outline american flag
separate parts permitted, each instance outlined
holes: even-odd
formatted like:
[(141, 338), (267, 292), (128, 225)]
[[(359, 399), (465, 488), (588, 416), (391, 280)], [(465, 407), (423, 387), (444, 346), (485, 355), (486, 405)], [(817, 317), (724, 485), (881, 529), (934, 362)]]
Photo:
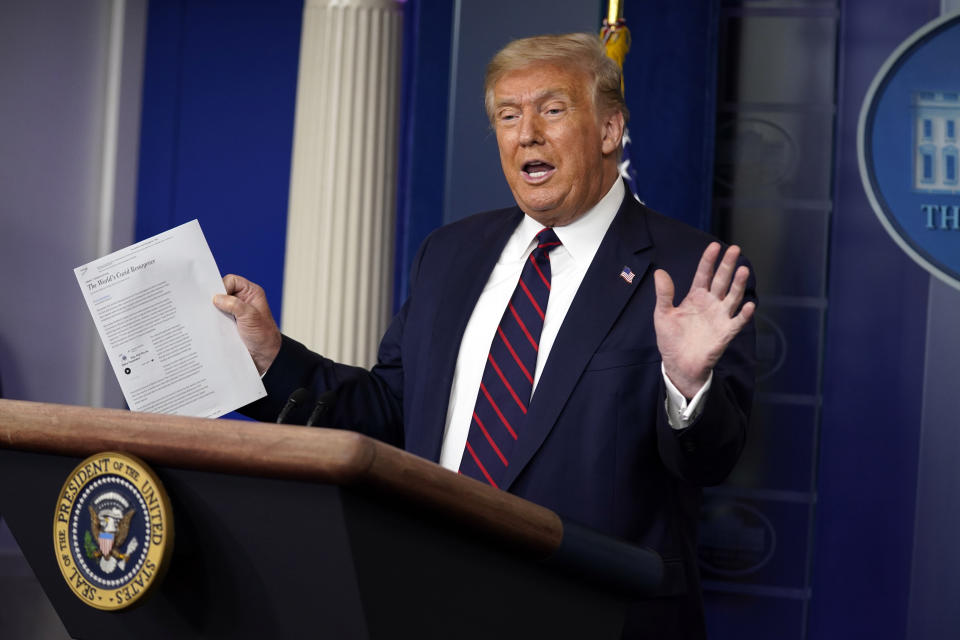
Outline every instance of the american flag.
[(629, 154), (631, 139), (629, 133), (629, 129), (625, 126), (622, 141), (622, 153), (618, 167), (620, 175), (626, 182), (635, 199), (642, 204), (645, 204), (640, 198), (638, 194), (638, 189), (636, 171), (631, 164), (630, 153)]
[[(623, 15), (623, 2), (610, 1), (607, 16), (603, 21), (600, 34), (607, 56), (615, 61), (622, 71), (626, 56), (630, 46), (631, 36)], [(618, 168), (620, 176), (625, 180), (630, 190), (638, 202), (643, 203), (639, 196), (636, 171), (631, 162), (630, 155), (631, 139), (629, 133), (629, 129), (625, 126), (622, 141), (622, 153)], [(621, 91), (623, 91), (623, 80), (621, 76)]]
[(628, 267), (624, 266), (623, 270), (620, 272), (619, 276), (625, 281), (629, 284), (631, 284), (635, 276), (634, 272)]

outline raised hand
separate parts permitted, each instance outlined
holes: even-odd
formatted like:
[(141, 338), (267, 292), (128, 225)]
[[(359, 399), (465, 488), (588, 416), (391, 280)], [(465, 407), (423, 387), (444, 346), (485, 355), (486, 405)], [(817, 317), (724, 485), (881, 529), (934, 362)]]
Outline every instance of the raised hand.
[(658, 346), (666, 374), (681, 393), (689, 399), (702, 387), (730, 342), (749, 321), (755, 310), (755, 302), (749, 301), (740, 308), (750, 270), (745, 266), (735, 267), (741, 250), (735, 245), (728, 248), (715, 272), (714, 267), (721, 250), (721, 244), (714, 242), (707, 247), (702, 256), (689, 291), (677, 307), (673, 303), (675, 288), (671, 277), (663, 270), (657, 270), (654, 275), (657, 301), (654, 313), (654, 322)]
[(262, 375), (271, 365), (280, 349), (281, 343), (281, 332), (272, 316), (263, 288), (237, 275), (229, 274), (222, 279), (227, 293), (214, 295), (213, 304), (220, 310), (231, 314), (236, 318), (240, 336), (251, 355), (258, 370)]

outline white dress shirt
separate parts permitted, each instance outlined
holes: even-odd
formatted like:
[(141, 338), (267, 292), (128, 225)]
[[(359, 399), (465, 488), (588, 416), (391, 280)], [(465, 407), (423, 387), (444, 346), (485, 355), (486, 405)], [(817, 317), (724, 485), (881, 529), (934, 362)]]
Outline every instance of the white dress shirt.
[[(535, 236), (544, 226), (526, 215), (507, 242), (476, 304), (463, 334), (452, 383), (440, 459), (440, 465), (454, 471), (458, 470), (466, 443), (482, 376), (491, 344), (505, 309), (514, 291), (527, 258), (536, 246)], [(533, 384), (534, 391), (566, 314), (607, 230), (619, 209), (625, 195), (624, 183), (618, 179), (604, 197), (590, 210), (568, 225), (553, 228), (562, 244), (550, 251), (551, 287), (540, 340)], [(668, 421), (674, 429), (685, 428), (698, 414), (702, 399), (709, 388), (713, 375), (689, 403), (663, 373), (666, 384)]]

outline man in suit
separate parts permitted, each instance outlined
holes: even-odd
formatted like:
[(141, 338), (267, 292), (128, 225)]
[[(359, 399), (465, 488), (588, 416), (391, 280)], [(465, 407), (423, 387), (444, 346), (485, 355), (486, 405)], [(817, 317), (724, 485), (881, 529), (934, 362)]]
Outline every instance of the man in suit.
[[(233, 314), (270, 395), (247, 409), (252, 416), (273, 420), (291, 391), (304, 386), (320, 393), (343, 386), (329, 423), (353, 427), (557, 511), (566, 518), (661, 552), (670, 577), (661, 596), (636, 605), (627, 622), (626, 637), (704, 637), (695, 549), (696, 523), (701, 485), (718, 483), (729, 473), (743, 446), (753, 386), (753, 285), (736, 246), (723, 251), (709, 236), (649, 210), (631, 198), (618, 174), (619, 151), (627, 112), (620, 89), (620, 73), (592, 34), (527, 38), (508, 44), (489, 64), (485, 86), (487, 111), (498, 140), (502, 169), (518, 206), (474, 216), (434, 231), (422, 245), (412, 268), (411, 294), (383, 337), (376, 366), (369, 371), (334, 363), (279, 333), (261, 288), (235, 275), (224, 278), (228, 295), (215, 298), (217, 307)], [(676, 293), (674, 281), (690, 286)]]

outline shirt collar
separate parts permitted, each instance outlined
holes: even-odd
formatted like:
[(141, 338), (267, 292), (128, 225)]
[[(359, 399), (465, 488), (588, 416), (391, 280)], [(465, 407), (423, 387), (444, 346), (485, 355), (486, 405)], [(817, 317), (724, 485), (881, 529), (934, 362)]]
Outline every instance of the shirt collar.
[[(603, 198), (592, 208), (568, 225), (554, 227), (554, 231), (575, 262), (580, 263), (589, 263), (593, 258), (606, 232), (622, 204), (626, 192), (622, 179), (617, 179)], [(504, 252), (511, 259), (524, 260), (534, 246), (533, 238), (544, 226), (526, 214), (511, 239), (510, 246)]]

